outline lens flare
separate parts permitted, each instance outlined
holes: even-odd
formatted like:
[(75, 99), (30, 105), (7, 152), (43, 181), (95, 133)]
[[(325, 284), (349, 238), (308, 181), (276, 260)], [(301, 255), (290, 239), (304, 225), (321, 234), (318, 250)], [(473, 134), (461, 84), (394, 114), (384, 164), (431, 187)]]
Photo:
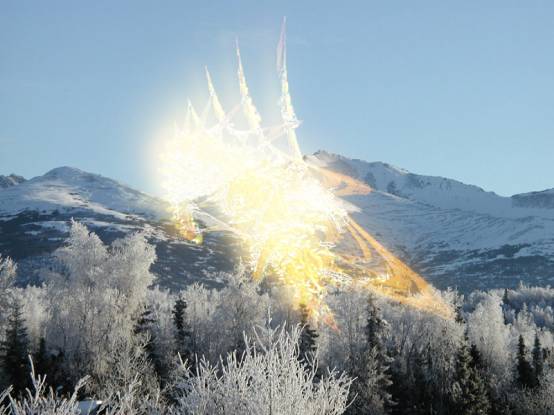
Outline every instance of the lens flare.
[[(278, 73), (281, 84), (281, 98), (279, 102), (282, 124), (266, 128), (262, 127), (262, 119), (250, 95), (237, 42), (238, 80), (241, 100), (239, 105), (226, 112), (220, 102), (210, 75), (206, 69), (209, 102), (200, 116), (189, 101), (184, 126), (176, 125), (174, 138), (166, 144), (161, 160), (165, 191), (171, 206), (173, 220), (182, 237), (195, 243), (202, 243), (203, 233), (217, 231), (233, 232), (243, 242), (244, 250), (241, 260), (250, 267), (254, 279), (273, 278), (289, 290), (293, 306), (306, 305), (314, 319), (333, 325), (333, 315), (325, 300), (331, 290), (351, 286), (375, 291), (393, 299), (449, 318), (452, 312), (440, 299), (429, 284), (395, 256), (350, 217), (340, 196), (369, 194), (372, 190), (369, 186), (352, 178), (311, 164), (302, 158), (295, 130), (300, 124), (293, 109), (287, 74), (284, 23), (278, 49)], [(239, 115), (246, 121), (243, 130), (234, 125)]]

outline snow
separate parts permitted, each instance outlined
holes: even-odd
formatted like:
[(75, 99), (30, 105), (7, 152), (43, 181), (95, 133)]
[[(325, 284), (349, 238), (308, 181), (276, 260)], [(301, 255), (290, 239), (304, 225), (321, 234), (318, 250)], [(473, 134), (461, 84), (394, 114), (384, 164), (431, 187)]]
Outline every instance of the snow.
[[(500, 196), (493, 192), (487, 192), (477, 186), (465, 184), (458, 181), (446, 178), (413, 174), (405, 170), (380, 162), (368, 162), (320, 151), (311, 156), (307, 156), (308, 160), (319, 166), (336, 170), (365, 182), (376, 190), (388, 193), (443, 209), (455, 209), (506, 218), (520, 218), (536, 216), (554, 219), (554, 189), (509, 197)], [(545, 198), (551, 197), (551, 209), (545, 208), (545, 203), (516, 203), (522, 199), (530, 200), (530, 196)]]
[(78, 169), (67, 167), (62, 167), (50, 171), (44, 175), (32, 179), (15, 186), (0, 190), (0, 216), (13, 215), (28, 210), (50, 213), (56, 210), (61, 211), (86, 210), (123, 219), (129, 214), (137, 214), (154, 219), (160, 219), (167, 216), (167, 207), (165, 202), (123, 185), (115, 181), (102, 176), (84, 172)]
[(102, 401), (96, 400), (84, 400), (78, 402), (77, 408), (79, 411), (81, 415), (88, 415), (96, 413), (96, 410), (102, 405)]

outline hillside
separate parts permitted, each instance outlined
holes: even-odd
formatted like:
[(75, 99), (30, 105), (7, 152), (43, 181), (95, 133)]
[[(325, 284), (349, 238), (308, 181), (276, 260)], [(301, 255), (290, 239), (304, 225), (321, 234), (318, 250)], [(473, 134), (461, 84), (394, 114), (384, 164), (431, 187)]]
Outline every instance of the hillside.
[(207, 237), (205, 243), (200, 246), (185, 242), (179, 237), (167, 219), (167, 204), (163, 201), (133, 189), (109, 178), (68, 167), (61, 167), (17, 185), (0, 190), (0, 254), (10, 256), (18, 262), (19, 268), (18, 276), (20, 283), (37, 282), (41, 277), (38, 269), (51, 263), (50, 254), (63, 243), (68, 231), (71, 218), (83, 222), (107, 243), (123, 235), (137, 231), (144, 232), (150, 241), (155, 244), (158, 258), (153, 271), (159, 276), (158, 282), (161, 286), (173, 289), (200, 280), (211, 286), (221, 284), (216, 278), (205, 278), (205, 271), (229, 270), (234, 267), (231, 253), (236, 242), (222, 234), (214, 234)]
[[(306, 157), (310, 163), (324, 168), (323, 181), (342, 184), (337, 192), (347, 203), (354, 218), (381, 242), (438, 287), (455, 286), (465, 291), (481, 287), (514, 287), (522, 280), (531, 284), (546, 285), (554, 283), (554, 194), (552, 190), (505, 197), (447, 178), (417, 175), (381, 162), (371, 163), (322, 152)], [(71, 218), (84, 222), (107, 242), (131, 231), (143, 231), (156, 246), (158, 258), (154, 271), (159, 275), (159, 285), (173, 289), (198, 280), (213, 286), (221, 284), (217, 277), (206, 278), (205, 271), (227, 271), (234, 266), (238, 242), (228, 234), (214, 233), (208, 235), (203, 245), (191, 244), (180, 239), (167, 219), (167, 206), (165, 202), (105, 177), (62, 166), (34, 179), (18, 182), (0, 190), (0, 254), (13, 256), (20, 263), (19, 282), (26, 283), (41, 280), (37, 269), (52, 262), (49, 254), (63, 243)]]
[(353, 206), (353, 216), (369, 231), (438, 287), (456, 286), (464, 290), (480, 287), (513, 287), (521, 281), (545, 286), (554, 282), (554, 211), (548, 203), (551, 191), (536, 192), (508, 197), (502, 197), (472, 185), (468, 185), (448, 178), (417, 175), (381, 162), (366, 162), (320, 151), (307, 158), (313, 164), (348, 175), (364, 182), (374, 190), (366, 195), (354, 195), (345, 197)]

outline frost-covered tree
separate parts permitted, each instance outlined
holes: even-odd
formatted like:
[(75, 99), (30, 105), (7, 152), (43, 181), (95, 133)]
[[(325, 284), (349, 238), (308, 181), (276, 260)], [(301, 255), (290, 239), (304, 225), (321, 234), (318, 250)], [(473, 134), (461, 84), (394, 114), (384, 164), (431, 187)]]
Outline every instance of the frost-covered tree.
[(229, 351), (237, 350), (240, 352), (244, 346), (243, 337), (244, 333), (250, 333), (253, 327), (262, 326), (270, 303), (267, 294), (262, 294), (257, 283), (253, 281), (248, 272), (242, 265), (235, 272), (225, 275), (227, 286), (220, 291), (218, 303), (214, 313), (211, 317), (211, 322), (214, 338), (212, 340), (216, 350), (215, 356), (224, 355)]
[(511, 394), (510, 398), (512, 410), (511, 414), (518, 415), (550, 415), (554, 413), (554, 372), (552, 368), (545, 369), (545, 372), (543, 376), (543, 380), (537, 388), (529, 389), (517, 390)]
[(148, 244), (143, 235), (134, 234), (115, 241), (110, 247), (105, 246), (96, 234), (90, 233), (85, 226), (73, 221), (66, 246), (58, 250), (55, 255), (58, 260), (57, 270), (46, 274), (49, 319), (46, 328), (46, 338), (48, 346), (63, 353), (69, 373), (73, 374), (75, 380), (87, 374), (93, 375), (110, 370), (106, 363), (108, 350), (122, 338), (130, 339), (133, 335), (134, 323), (147, 294), (147, 287), (154, 281), (149, 269), (155, 258), (154, 248)]
[[(221, 315), (218, 311), (221, 300), (221, 292), (216, 290), (211, 290), (197, 283), (188, 286), (181, 294), (189, 307), (187, 307), (186, 319), (191, 331), (191, 347), (196, 353), (204, 355), (209, 359), (217, 359), (220, 354), (225, 353), (220, 347), (221, 342), (218, 336), (217, 330), (223, 325), (227, 326), (228, 322), (217, 321), (215, 317)], [(172, 323), (172, 339), (174, 332)]]
[(214, 365), (205, 360), (201, 361), (193, 377), (185, 366), (177, 385), (181, 392), (175, 410), (179, 413), (210, 414), (263, 414), (284, 415), (288, 414), (319, 415), (341, 415), (346, 409), (350, 379), (344, 375), (331, 371), (318, 382), (314, 384), (316, 369), (309, 370), (298, 359), (298, 343), (301, 329), (297, 326), (288, 333), (282, 326), (269, 333), (265, 330), (263, 338), (254, 331), (255, 343), (246, 337), (243, 358), (238, 357), (236, 352), (231, 353), (218, 365)]
[(6, 320), (9, 314), (11, 302), (13, 294), (13, 283), (16, 277), (17, 265), (9, 258), (3, 258), (0, 254), (0, 330), (3, 331)]
[(353, 402), (349, 412), (353, 414), (384, 414), (393, 404), (389, 389), (392, 384), (389, 368), (391, 360), (386, 351), (384, 339), (387, 333), (387, 324), (383, 319), (374, 297), (370, 294), (367, 299), (366, 312), (366, 324), (364, 328), (365, 340), (352, 368), (350, 373), (355, 377), (351, 391), (351, 395)]
[(130, 341), (121, 338), (113, 345), (107, 360), (111, 369), (98, 375), (96, 379), (92, 380), (93, 384), (89, 385), (89, 389), (95, 391), (97, 395), (107, 402), (107, 406), (112, 411), (107, 413), (149, 415), (156, 412), (150, 412), (146, 409), (162, 405), (161, 392), (154, 368), (145, 350), (147, 346), (147, 341), (136, 337)]
[(489, 383), (499, 388), (503, 388), (511, 382), (511, 368), (508, 363), (511, 359), (512, 355), (511, 348), (511, 327), (505, 323), (502, 307), (502, 300), (498, 295), (492, 294), (486, 294), (471, 313), (467, 316), (467, 329), (469, 341), (476, 346), (481, 355), (483, 364), (487, 369), (489, 376)]

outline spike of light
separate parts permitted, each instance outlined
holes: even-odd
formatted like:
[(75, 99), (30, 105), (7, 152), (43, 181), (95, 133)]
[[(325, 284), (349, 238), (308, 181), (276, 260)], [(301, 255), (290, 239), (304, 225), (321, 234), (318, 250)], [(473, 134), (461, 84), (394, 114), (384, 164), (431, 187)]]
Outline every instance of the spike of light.
[[(330, 289), (351, 286), (374, 290), (396, 300), (449, 317), (451, 312), (434, 293), (427, 283), (348, 216), (341, 200), (332, 192), (335, 188), (339, 195), (368, 194), (372, 190), (366, 185), (352, 178), (308, 164), (302, 158), (295, 131), (298, 123), (290, 98), (286, 62), (285, 22), (278, 47), (278, 68), (281, 84), (280, 110), (283, 124), (277, 130), (288, 143), (288, 153), (277, 148), (264, 136), (259, 113), (250, 97), (237, 41), (238, 76), (242, 110), (248, 122), (248, 130), (237, 130), (229, 124), (237, 111), (225, 113), (219, 101), (210, 76), (206, 69), (210, 103), (206, 107), (216, 120), (214, 125), (205, 126), (189, 102), (184, 129), (177, 128), (175, 138), (169, 142), (163, 157), (162, 169), (175, 223), (184, 238), (200, 243), (203, 232), (224, 229), (237, 235), (244, 244), (243, 261), (251, 267), (253, 278), (257, 280), (270, 276), (289, 289), (293, 306), (306, 305), (314, 318), (320, 318), (332, 325), (332, 313), (325, 301)], [(198, 210), (196, 203), (199, 198), (217, 208), (216, 218)], [(215, 225), (201, 231), (193, 218), (200, 213)]]

